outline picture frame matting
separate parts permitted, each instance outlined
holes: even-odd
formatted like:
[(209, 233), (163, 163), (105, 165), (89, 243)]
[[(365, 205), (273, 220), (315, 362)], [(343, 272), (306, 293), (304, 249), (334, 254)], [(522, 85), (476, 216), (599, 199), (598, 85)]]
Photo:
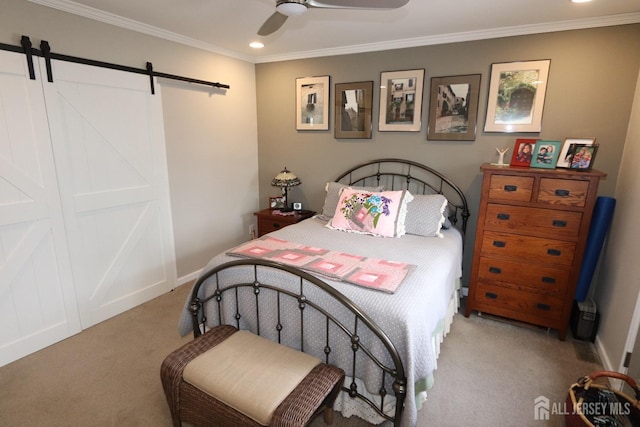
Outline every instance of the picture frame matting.
[(440, 77), (433, 77), (431, 81), (427, 138), (429, 140), (471, 141), (476, 139), (477, 118), (479, 95), (480, 90), (481, 74)]
[(327, 74), (327, 76), (310, 77), (296, 78), (296, 130), (329, 130), (330, 78)]
[(372, 113), (373, 91), (373, 81), (363, 81), (365, 82), (341, 83), (335, 84), (335, 105), (334, 138), (370, 139), (372, 136)]
[(382, 72), (380, 80), (380, 101), (378, 131), (406, 131), (419, 132), (421, 129), (421, 123), (424, 79), (425, 69), (414, 69), (416, 70)]
[(525, 61), (492, 64), (490, 77), (486, 116), (484, 132), (541, 132), (542, 118), (550, 65), (550, 60)]

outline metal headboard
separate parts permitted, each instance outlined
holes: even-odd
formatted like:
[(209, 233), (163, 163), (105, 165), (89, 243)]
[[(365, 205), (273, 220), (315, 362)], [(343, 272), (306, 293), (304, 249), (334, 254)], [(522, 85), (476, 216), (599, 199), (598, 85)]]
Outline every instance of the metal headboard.
[(437, 171), (425, 165), (409, 160), (390, 158), (367, 161), (358, 165), (341, 174), (335, 181), (349, 185), (364, 186), (377, 186), (384, 185), (386, 190), (396, 190), (407, 189), (413, 194), (442, 194), (447, 198), (449, 210), (447, 215), (452, 224), (458, 228), (464, 236), (470, 214), (465, 196), (461, 189), (452, 181)]
[[(281, 343), (289, 337), (293, 339), (287, 344), (301, 351), (309, 353), (341, 368), (352, 378), (351, 385), (342, 388), (349, 396), (366, 402), (376, 413), (396, 426), (400, 426), (406, 394), (406, 378), (402, 360), (395, 346), (382, 329), (359, 307), (344, 295), (315, 276), (296, 268), (261, 259), (242, 259), (222, 264), (206, 272), (197, 280), (192, 291), (190, 305), (194, 339), (215, 325), (233, 322), (238, 329), (247, 329), (257, 334)], [(355, 381), (356, 371), (365, 360), (371, 361), (380, 371), (378, 394), (381, 398), (379, 404), (373, 402), (362, 393)], [(314, 336), (308, 338), (306, 324), (324, 328), (322, 342), (315, 348), (320, 354), (315, 354), (309, 347)], [(337, 344), (348, 346), (352, 354), (344, 367), (332, 360)], [(391, 391), (395, 396), (395, 411), (391, 414), (385, 411), (385, 398)], [(284, 313), (297, 312), (298, 321), (293, 324), (284, 321)], [(381, 352), (386, 355), (383, 360), (379, 357)]]

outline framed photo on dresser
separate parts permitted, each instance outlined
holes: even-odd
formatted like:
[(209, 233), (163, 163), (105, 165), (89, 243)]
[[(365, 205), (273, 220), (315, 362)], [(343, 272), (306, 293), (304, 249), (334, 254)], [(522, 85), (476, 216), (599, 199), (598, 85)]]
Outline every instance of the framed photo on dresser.
[(538, 139), (532, 139), (520, 138), (516, 140), (513, 150), (512, 158), (510, 164), (512, 166), (516, 166), (529, 167), (531, 163), (532, 158), (537, 140)]
[(596, 138), (565, 138), (558, 160), (556, 167), (559, 168), (570, 168), (570, 163), (574, 153), (573, 150), (577, 144), (588, 145), (594, 145)]
[(573, 153), (570, 164), (570, 169), (575, 170), (583, 171), (587, 171), (591, 170), (595, 157), (598, 148), (598, 144), (586, 145), (588, 144), (571, 144), (571, 150)]
[(547, 168), (552, 169), (556, 167), (557, 162), (562, 143), (561, 141), (538, 140), (535, 145), (530, 167), (537, 168)]

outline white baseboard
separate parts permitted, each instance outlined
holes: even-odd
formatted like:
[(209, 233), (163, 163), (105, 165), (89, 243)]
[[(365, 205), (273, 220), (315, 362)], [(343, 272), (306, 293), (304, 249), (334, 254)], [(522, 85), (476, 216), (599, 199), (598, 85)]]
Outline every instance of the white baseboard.
[(202, 269), (196, 271), (180, 277), (177, 279), (176, 286), (179, 286), (197, 279), (200, 275), (202, 273)]
[[(619, 366), (614, 366), (611, 362), (606, 350), (603, 345), (598, 336), (597, 335), (594, 343), (597, 352), (603, 365), (604, 370), (616, 372), (627, 373), (621, 371)], [(610, 378), (609, 380), (613, 388), (618, 390), (622, 390), (624, 382), (620, 380)]]

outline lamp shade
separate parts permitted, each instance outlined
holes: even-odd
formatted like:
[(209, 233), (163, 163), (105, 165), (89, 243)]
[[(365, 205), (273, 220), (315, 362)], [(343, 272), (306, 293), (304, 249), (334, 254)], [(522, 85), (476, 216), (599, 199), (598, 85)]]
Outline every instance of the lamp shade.
[(272, 186), (280, 187), (284, 187), (286, 188), (296, 186), (302, 184), (299, 178), (291, 172), (285, 167), (281, 172), (277, 174), (275, 178), (271, 182)]

